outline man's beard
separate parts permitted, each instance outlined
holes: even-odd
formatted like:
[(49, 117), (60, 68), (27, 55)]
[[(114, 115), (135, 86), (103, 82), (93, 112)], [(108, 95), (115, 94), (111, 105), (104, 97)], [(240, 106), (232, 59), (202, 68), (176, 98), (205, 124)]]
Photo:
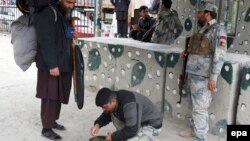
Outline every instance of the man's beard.
[(72, 15), (73, 9), (68, 9), (64, 7), (62, 3), (59, 3), (59, 9), (62, 13), (62, 14), (67, 21), (71, 20), (72, 19)]
[(204, 22), (203, 22), (200, 20), (198, 20), (198, 25), (199, 27), (203, 27), (205, 25)]
[(73, 9), (67, 9), (65, 15), (65, 19), (68, 21), (72, 19), (72, 15)]

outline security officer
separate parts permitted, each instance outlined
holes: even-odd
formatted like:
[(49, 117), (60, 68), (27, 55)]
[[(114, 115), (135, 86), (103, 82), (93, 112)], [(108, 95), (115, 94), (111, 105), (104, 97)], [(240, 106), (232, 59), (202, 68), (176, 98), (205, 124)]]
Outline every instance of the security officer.
[(218, 10), (217, 6), (210, 2), (204, 2), (204, 1), (200, 3), (200, 7), (197, 13), (198, 21), (204, 25), (198, 32), (191, 36), (187, 51), (189, 53), (188, 60), (186, 68), (186, 73), (188, 74), (187, 83), (187, 92), (190, 93), (192, 102), (192, 125), (191, 123), (192, 130), (188, 130), (180, 132), (179, 135), (183, 137), (191, 137), (195, 135), (196, 141), (206, 141), (207, 139), (206, 135), (209, 129), (208, 126), (208, 109), (212, 100), (211, 93), (216, 89), (217, 85), (217, 79), (219, 75), (225, 59), (227, 47), (227, 34), (224, 27), (216, 22), (217, 10)]
[(157, 25), (151, 39), (151, 42), (156, 43), (162, 44), (166, 44), (170, 45), (170, 44), (174, 43), (175, 39), (179, 37), (181, 34), (183, 30), (183, 27), (178, 17), (178, 15), (176, 11), (172, 9), (171, 8), (172, 4), (172, 0), (162, 0), (161, 3), (160, 12), (158, 16), (158, 22), (156, 23)]

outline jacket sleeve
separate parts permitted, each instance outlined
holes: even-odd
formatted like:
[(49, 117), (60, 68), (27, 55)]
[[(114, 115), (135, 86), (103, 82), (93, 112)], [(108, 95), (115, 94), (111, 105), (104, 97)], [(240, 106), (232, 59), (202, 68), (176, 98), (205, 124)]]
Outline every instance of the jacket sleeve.
[(218, 81), (217, 80), (217, 79), (221, 71), (221, 69), (224, 63), (226, 55), (227, 47), (227, 34), (224, 26), (220, 26), (219, 28), (218, 26), (215, 32), (215, 36), (216, 35), (214, 39), (215, 49), (213, 58), (211, 71), (210, 76), (210, 80)]
[(111, 118), (110, 113), (104, 113), (104, 112), (96, 119), (97, 120), (93, 123), (96, 124), (98, 123), (100, 126), (101, 127), (102, 127), (110, 123), (111, 122)]
[(143, 25), (144, 23), (142, 18), (140, 18), (138, 22), (139, 28), (140, 26), (140, 31), (142, 31), (144, 33), (148, 30), (144, 29), (143, 30)]
[[(37, 16), (35, 20), (35, 26), (37, 37), (38, 44), (40, 48), (41, 53), (45, 62), (49, 69), (51, 69), (57, 67), (58, 67), (58, 54), (56, 48), (56, 26), (55, 15), (51, 8), (47, 8), (39, 14)], [(45, 17), (47, 18), (44, 18)]]
[(179, 16), (175, 16), (173, 17), (174, 19), (176, 32), (175, 35), (175, 39), (176, 39), (180, 36), (183, 31), (183, 27), (181, 22), (179, 18), (177, 17)]
[(125, 125), (123, 129), (119, 130), (116, 131), (112, 133), (112, 141), (117, 141), (126, 140), (132, 137), (136, 136), (137, 133), (140, 127), (140, 121), (141, 121), (139, 117), (142, 117), (138, 115), (140, 114), (139, 112), (137, 104), (134, 102), (130, 102), (132, 103), (129, 103), (123, 107), (124, 116), (125, 120)]

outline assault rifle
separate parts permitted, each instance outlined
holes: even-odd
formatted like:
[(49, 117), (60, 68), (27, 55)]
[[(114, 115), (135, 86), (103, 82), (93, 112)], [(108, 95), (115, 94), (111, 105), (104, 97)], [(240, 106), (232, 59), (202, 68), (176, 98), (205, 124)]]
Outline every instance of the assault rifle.
[(190, 39), (190, 37), (188, 37), (186, 38), (185, 49), (182, 55), (180, 56), (183, 57), (183, 64), (182, 73), (180, 74), (179, 81), (179, 92), (180, 98), (178, 102), (177, 103), (181, 104), (182, 99), (183, 95), (183, 91), (184, 87), (185, 84), (187, 79), (186, 68), (188, 57), (188, 51), (187, 53), (188, 46)]

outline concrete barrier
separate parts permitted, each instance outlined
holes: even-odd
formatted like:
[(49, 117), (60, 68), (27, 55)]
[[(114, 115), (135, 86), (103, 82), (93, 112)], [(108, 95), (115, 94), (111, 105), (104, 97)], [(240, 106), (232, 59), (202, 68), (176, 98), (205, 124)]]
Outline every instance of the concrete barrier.
[(239, 95), (240, 95), (238, 104), (237, 115), (237, 121), (236, 119), (237, 124), (243, 125), (245, 124), (249, 124), (250, 118), (250, 110), (249, 106), (250, 94), (250, 63), (248, 65), (243, 68), (242, 73), (241, 81), (240, 86), (240, 91)]
[[(190, 96), (184, 91), (182, 102), (178, 103), (180, 99), (179, 90), (179, 77), (181, 73), (183, 64), (183, 59), (178, 56), (183, 51), (180, 47), (141, 42), (130, 39), (120, 39), (95, 37), (97, 38), (81, 39), (84, 44), (82, 48), (86, 68), (85, 75), (85, 84), (94, 86), (98, 89), (105, 86), (115, 90), (120, 89), (125, 89), (135, 91), (143, 94), (150, 98), (153, 102), (164, 114), (166, 118), (170, 117), (184, 121), (189, 122), (192, 116), (191, 111), (192, 110)], [(216, 91), (213, 95), (213, 100), (209, 109), (209, 120), (210, 132), (216, 135), (225, 137), (227, 124), (236, 124), (237, 106), (239, 95), (239, 82), (241, 77), (240, 73), (243, 67), (250, 62), (250, 57), (243, 55), (227, 53), (227, 59), (221, 71), (221, 74), (218, 79), (218, 87)], [(247, 100), (244, 96), (241, 108), (247, 105)], [(239, 118), (238, 122), (247, 123), (248, 118), (242, 118), (246, 121), (244, 122)], [(91, 65), (100, 64), (98, 68)], [(250, 77), (247, 74), (246, 78)], [(97, 61), (101, 59), (100, 63)]]

